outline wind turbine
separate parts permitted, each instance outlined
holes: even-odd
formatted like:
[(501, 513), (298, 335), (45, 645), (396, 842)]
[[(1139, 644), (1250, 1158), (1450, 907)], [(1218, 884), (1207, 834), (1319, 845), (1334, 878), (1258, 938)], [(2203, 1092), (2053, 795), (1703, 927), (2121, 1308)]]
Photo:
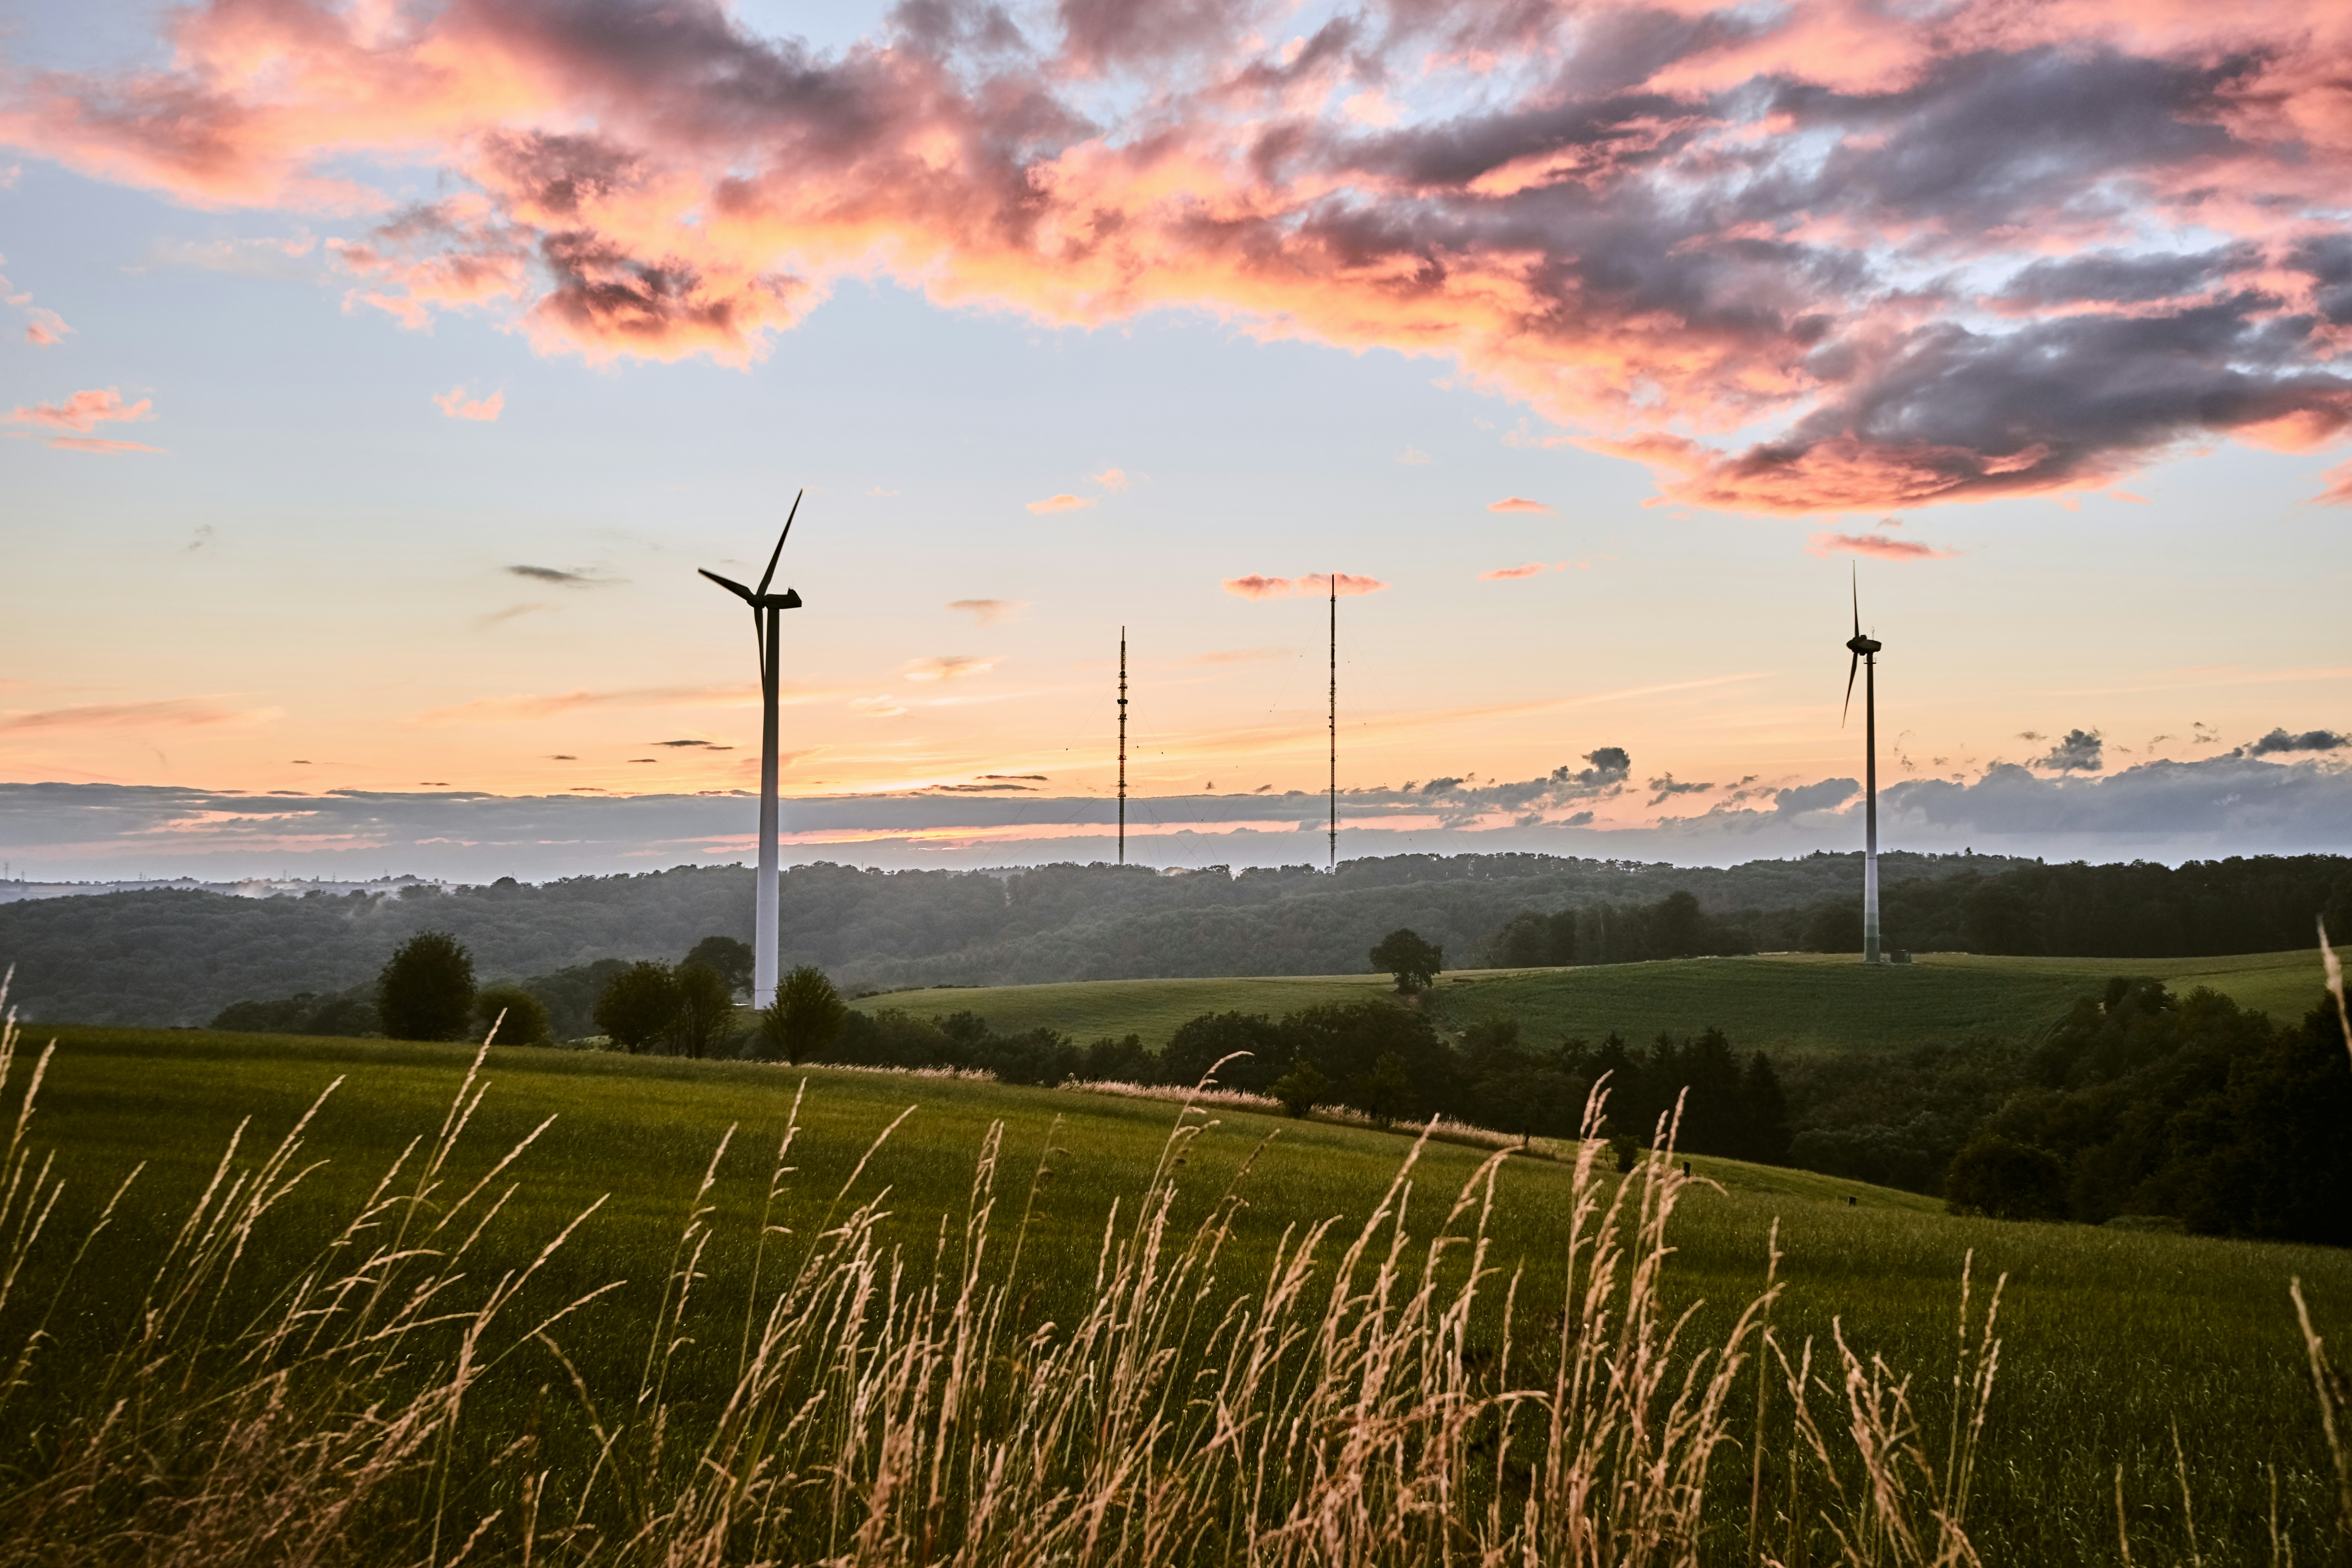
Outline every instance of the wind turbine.
[(773, 595), (767, 593), (804, 489), (797, 494), (776, 547), (756, 591), (703, 568), (698, 573), (742, 599), (751, 609), (760, 657), (763, 701), (758, 879), (756, 888), (753, 1005), (763, 1009), (772, 1004), (776, 994), (779, 944), (778, 875), (779, 616), (782, 610), (801, 608), (803, 601), (792, 587)]
[(1850, 714), (1852, 690), (1856, 672), (1864, 674), (1865, 709), (1865, 850), (1864, 892), (1864, 961), (1867, 965), (1881, 963), (1877, 829), (1875, 802), (1874, 658), (1884, 645), (1863, 632), (1858, 616), (1858, 574), (1853, 584), (1853, 635), (1845, 644), (1853, 655), (1841, 723), (1842, 729)]

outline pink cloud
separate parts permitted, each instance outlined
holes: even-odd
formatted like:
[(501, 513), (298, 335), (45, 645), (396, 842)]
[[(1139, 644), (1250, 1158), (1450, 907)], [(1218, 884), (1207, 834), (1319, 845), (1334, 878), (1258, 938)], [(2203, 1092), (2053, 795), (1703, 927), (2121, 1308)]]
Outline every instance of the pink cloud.
[(1113, 493), (1121, 492), (1129, 489), (1131, 481), (1123, 469), (1112, 466), (1101, 473), (1088, 476), (1092, 482)]
[[(1248, 599), (1298, 597), (1326, 597), (1331, 595), (1333, 577), (1329, 574), (1308, 574), (1296, 579), (1253, 574), (1222, 581), (1225, 592)], [(1337, 574), (1337, 596), (1359, 596), (1386, 590), (1391, 584), (1374, 578), (1342, 573)]]
[[(1432, 358), (1602, 449), (1653, 464), (1670, 500), (1741, 512), (1813, 514), (2104, 489), (2158, 456), (2221, 436), (2305, 451), (2352, 432), (2351, 334), (2318, 308), (2352, 150), (2339, 65), (2352, 55), (2352, 6), (2276, 0), (2223, 8), (2162, 0), (1948, 0), (1926, 25), (1908, 7), (1834, 0), (1749, 12), (1716, 0), (1651, 0), (1685, 19), (1633, 54), (1592, 47), (1633, 0), (1513, 10), (1413, 6), (1414, 25), (1369, 30), (1340, 55), (1258, 35), (1248, 6), (1063, 5), (1008, 54), (988, 30), (911, 24), (826, 50), (772, 37), (719, 5), (462, 0), (422, 9), (275, 0), (200, 0), (173, 8), (137, 68), (19, 75), (0, 97), (0, 142), (194, 205), (352, 215), (373, 226), (334, 252), (352, 300), (423, 329), (446, 310), (494, 312), (544, 353), (748, 363), (845, 279), (888, 279), (944, 307), (1006, 310), (1051, 326), (1100, 327), (1170, 309), (1215, 313), (1258, 335)], [(1986, 279), (1968, 291), (1912, 287), (1926, 268)], [(460, 195), (404, 206), (409, 170)], [(351, 171), (400, 167), (399, 187)]]
[(56, 312), (44, 308), (34, 307), (28, 312), (30, 319), (26, 329), (26, 340), (29, 344), (38, 347), (54, 346), (74, 330)]
[(152, 418), (152, 400), (144, 399), (126, 406), (115, 388), (78, 391), (58, 404), (19, 406), (9, 416), (13, 422), (88, 433), (101, 423), (142, 421)]
[(202, 699), (173, 699), (146, 702), (79, 705), (45, 710), (10, 712), (0, 716), (0, 732), (74, 731), (124, 730), (147, 731), (208, 727), (231, 723), (265, 721), (280, 716), (281, 709), (239, 710)]
[(1549, 505), (1517, 496), (1510, 496), (1488, 504), (1486, 510), (1496, 513), (1526, 513), (1550, 514), (1554, 510)]
[(1542, 562), (1530, 562), (1520, 565), (1492, 570), (1479, 574), (1479, 581), (1496, 581), (1525, 578), (1538, 574), (1548, 569)]
[(163, 453), (165, 449), (134, 442), (94, 437), (56, 437), (46, 444), (54, 448), (104, 454), (143, 453)]
[(1097, 498), (1084, 498), (1069, 493), (1061, 493), (1027, 504), (1027, 510), (1035, 514), (1047, 514), (1078, 510), (1095, 505)]
[(1811, 553), (1825, 557), (1835, 552), (1847, 552), (1892, 561), (1908, 561), (1955, 558), (1958, 552), (1936, 549), (1921, 542), (1890, 538), (1881, 533), (1850, 534), (1823, 531), (1813, 533), (1806, 547)]
[(2325, 489), (2312, 500), (2315, 504), (2332, 505), (2352, 504), (2352, 460), (2326, 470), (2320, 477)]
[(467, 400), (465, 387), (461, 384), (444, 395), (436, 395), (432, 400), (446, 416), (469, 421), (490, 422), (497, 420), (503, 408), (503, 392), (494, 392), (488, 399)]

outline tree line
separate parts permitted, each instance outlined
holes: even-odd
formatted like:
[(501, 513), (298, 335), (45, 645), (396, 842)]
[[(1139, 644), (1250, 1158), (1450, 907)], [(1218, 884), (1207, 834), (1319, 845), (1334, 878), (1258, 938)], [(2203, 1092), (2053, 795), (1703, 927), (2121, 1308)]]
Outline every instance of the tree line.
[[(1887, 949), (2014, 956), (2176, 957), (2284, 951), (2311, 946), (2313, 912), (2324, 912), (2333, 929), (2352, 929), (2352, 859), (2316, 854), (2189, 862), (2178, 868), (2148, 863), (2049, 865), (1983, 858), (1930, 875), (1882, 876), (1882, 942)], [(1860, 952), (1863, 935), (1858, 874), (1850, 885), (1801, 904), (1742, 909), (1679, 889), (1655, 901), (1576, 901), (1552, 910), (1526, 910), (1503, 922), (1486, 943), (1486, 961), (1496, 967), (1542, 967), (1774, 951)]]

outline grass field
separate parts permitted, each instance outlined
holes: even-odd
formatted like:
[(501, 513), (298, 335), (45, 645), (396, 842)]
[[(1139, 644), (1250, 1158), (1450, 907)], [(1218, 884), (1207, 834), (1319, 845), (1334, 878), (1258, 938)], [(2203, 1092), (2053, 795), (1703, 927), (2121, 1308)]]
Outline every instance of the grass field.
[[(2300, 1276), (2324, 1334), (2352, 1332), (2352, 1255), (2321, 1249), (1948, 1217), (1927, 1199), (1801, 1173), (1698, 1158), (1694, 1170), (1720, 1186), (1695, 1190), (1674, 1224), (1669, 1301), (1697, 1306), (1689, 1342), (1717, 1340), (1762, 1281), (1768, 1235), (1777, 1220), (1789, 1291), (1775, 1311), (1776, 1332), (1826, 1355), (1833, 1320), (1857, 1351), (1912, 1374), (1923, 1421), (1936, 1432), (1951, 1396), (1956, 1297), (1964, 1258), (1973, 1250), (1979, 1284), (2006, 1272), (2000, 1367), (1969, 1524), (1985, 1562), (2057, 1564), (2113, 1560), (2118, 1465), (2139, 1561), (2188, 1560), (2172, 1432), (2185, 1451), (2202, 1552), (2212, 1562), (2264, 1558), (2273, 1472), (2280, 1520), (2300, 1561), (2324, 1561), (2334, 1485), (2286, 1284)], [(712, 1313), (672, 1374), (681, 1423), (710, 1419), (736, 1366), (761, 1200), (796, 1091), (808, 1085), (780, 1221), (807, 1238), (863, 1151), (905, 1109), (914, 1111), (874, 1157), (850, 1202), (887, 1190), (883, 1231), (920, 1270), (959, 1231), (990, 1123), (1004, 1125), (999, 1204), (1018, 1215), (1041, 1157), (1051, 1166), (1022, 1242), (1022, 1321), (1066, 1323), (1083, 1308), (1112, 1204), (1141, 1194), (1176, 1113), (1170, 1104), (944, 1079), (502, 1049), (489, 1054), (488, 1097), (467, 1131), (458, 1187), (548, 1116), (556, 1120), (511, 1170), (518, 1192), (483, 1235), (486, 1268), (511, 1268), (574, 1215), (611, 1194), (531, 1289), (549, 1302), (625, 1280), (569, 1325), (562, 1342), (591, 1386), (633, 1386), (659, 1320), (673, 1250), (715, 1149), (736, 1129), (708, 1196), (709, 1243), (695, 1289)], [(143, 1161), (137, 1194), (80, 1266), (96, 1304), (56, 1319), (28, 1396), (0, 1414), (0, 1453), (28, 1454), (83, 1393), (79, 1369), (119, 1340), (137, 1288), (243, 1120), (249, 1165), (334, 1078), (344, 1079), (307, 1132), (302, 1157), (323, 1162), (260, 1231), (242, 1268), (257, 1310), (278, 1278), (306, 1262), (412, 1136), (432, 1136), (471, 1058), (462, 1047), (63, 1027), (32, 1134), (70, 1178), (43, 1257), (51, 1274), (115, 1181)], [(1396, 1133), (1224, 1111), (1187, 1154), (1178, 1220), (1202, 1216), (1251, 1152), (1274, 1134), (1242, 1184), (1248, 1205), (1207, 1294), (1221, 1299), (1259, 1289), (1286, 1227), (1369, 1215), (1409, 1147)], [(513, 1475), (489, 1457), (525, 1429), (554, 1453), (568, 1437), (553, 1362), (530, 1352), (474, 1401), (452, 1511), (512, 1509)], [(1500, 1268), (1525, 1268), (1519, 1299), (1537, 1332), (1561, 1296), (1569, 1167), (1514, 1157), (1500, 1171), (1492, 1231)], [(1772, 1018), (1861, 982), (2021, 984), (2017, 974), (1968, 960), (1862, 977), (1811, 961), (1743, 963), (1782, 983)], [(1000, 1027), (1045, 1020), (1078, 1035), (1200, 1011), (1207, 983), (1135, 983), (1125, 1025), (991, 1013)], [(1409, 1229), (1425, 1237), (1482, 1152), (1433, 1144), (1416, 1172)], [(1553, 995), (1624, 974), (1474, 974), (1453, 994)], [(1226, 983), (1222, 997), (1364, 994), (1349, 980)], [(2070, 994), (2094, 969), (2021, 971)], [(1746, 1501), (1747, 1457), (1723, 1458), (1723, 1489)], [(1849, 1024), (1817, 1027), (1820, 1050), (1858, 1043)], [(2273, 965), (2242, 962), (2221, 975), (2265, 984)], [(17, 1300), (44, 1300), (49, 1277), (36, 1268)], [(1640, 966), (1671, 977), (1722, 965)]]
[[(1910, 964), (1865, 969), (1853, 959), (1830, 955), (1784, 954), (1533, 970), (1454, 972), (1442, 976), (1425, 1004), (1441, 1023), (1454, 1026), (1495, 1015), (1512, 1015), (1537, 1043), (1577, 1035), (1596, 1042), (1613, 1030), (1638, 1045), (1664, 1031), (1681, 1036), (1719, 1026), (1738, 1047), (1794, 1057), (1830, 1056), (1985, 1036), (2021, 1037), (2052, 1023), (2075, 997), (2118, 975), (2155, 975), (2182, 991), (2204, 984), (2284, 1021), (2299, 1019), (2320, 997), (2320, 966), (2316, 951), (2216, 958), (2158, 960), (2029, 959), (1923, 953)], [(856, 1002), (861, 1008), (897, 1007), (932, 1016), (970, 1009), (1003, 1033), (1048, 1026), (1079, 1041), (1133, 1033), (1156, 1048), (1181, 1024), (1205, 1012), (1234, 1010), (1276, 1016), (1308, 1005), (1388, 994), (1385, 975), (1358, 975), (1106, 981), (1018, 986), (925, 989), (885, 994)]]

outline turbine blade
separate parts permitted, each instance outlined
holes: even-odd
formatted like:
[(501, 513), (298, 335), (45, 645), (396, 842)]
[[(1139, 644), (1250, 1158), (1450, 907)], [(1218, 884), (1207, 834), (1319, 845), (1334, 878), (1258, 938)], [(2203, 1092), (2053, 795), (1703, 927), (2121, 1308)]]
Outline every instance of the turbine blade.
[(1858, 568), (1854, 568), (1853, 584), (1854, 635), (1858, 637), (1863, 634), (1859, 618), (1858, 603)]
[(765, 595), (772, 577), (784, 543), (804, 492), (804, 489), (797, 493), (783, 530), (758, 589), (759, 595)]
[(699, 574), (742, 598), (748, 603), (755, 597), (752, 591), (731, 580), (705, 569), (697, 569)]
[(1850, 713), (1852, 690), (1861, 662), (1861, 656), (1857, 653), (1853, 656), (1850, 665), (1849, 682), (1845, 693), (1844, 705), (1842, 710), (1841, 727), (1845, 723)]
[(764, 685), (766, 666), (763, 616), (756, 605), (752, 609), (755, 637), (755, 647), (758, 654), (759, 667)]

